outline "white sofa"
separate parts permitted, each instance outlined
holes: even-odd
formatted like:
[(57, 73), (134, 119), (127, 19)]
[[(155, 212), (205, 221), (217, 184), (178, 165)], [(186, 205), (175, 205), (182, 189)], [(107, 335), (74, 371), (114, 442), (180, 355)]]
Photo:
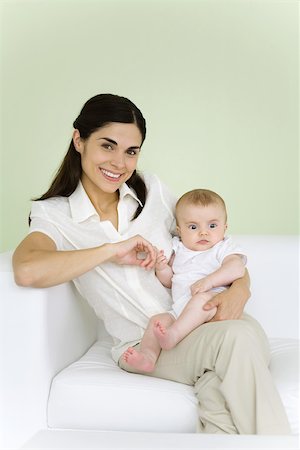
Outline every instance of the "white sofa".
[(156, 448), (273, 448), (299, 449), (298, 432), (299, 344), (299, 285), (298, 236), (235, 236), (248, 253), (248, 267), (252, 281), (252, 296), (245, 309), (260, 321), (267, 333), (272, 351), (271, 370), (287, 413), (293, 432), (293, 436), (239, 436), (195, 434), (196, 402), (191, 386), (124, 372), (115, 365), (110, 356), (110, 340), (101, 323), (83, 299), (76, 294), (71, 283), (45, 289), (19, 288), (14, 282), (11, 264), (12, 251), (0, 254), (1, 317), (1, 347), (0, 351), (1, 371), (1, 411), (0, 420), (3, 449), (82, 448)]

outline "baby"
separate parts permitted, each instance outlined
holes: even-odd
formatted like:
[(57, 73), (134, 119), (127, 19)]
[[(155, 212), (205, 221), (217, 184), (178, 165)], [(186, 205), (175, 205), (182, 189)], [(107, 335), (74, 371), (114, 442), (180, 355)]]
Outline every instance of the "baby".
[(212, 319), (216, 312), (216, 308), (206, 311), (202, 308), (205, 304), (234, 281), (243, 276), (245, 271), (246, 257), (230, 237), (225, 237), (227, 226), (227, 215), (225, 203), (219, 195), (211, 190), (198, 189), (185, 193), (178, 201), (176, 207), (176, 217), (178, 237), (173, 237), (173, 254), (168, 263), (163, 251), (158, 252), (156, 264), (156, 275), (163, 285), (172, 289), (173, 306), (171, 311), (153, 316), (150, 320), (139, 347), (129, 347), (122, 356), (127, 363), (140, 371), (147, 372), (153, 371), (161, 349), (168, 350), (172, 348), (198, 326)]

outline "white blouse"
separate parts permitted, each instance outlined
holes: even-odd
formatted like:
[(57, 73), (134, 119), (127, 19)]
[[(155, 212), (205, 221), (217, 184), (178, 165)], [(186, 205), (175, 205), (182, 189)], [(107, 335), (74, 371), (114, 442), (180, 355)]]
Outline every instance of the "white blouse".
[[(72, 250), (96, 247), (108, 242), (117, 242), (139, 234), (149, 241), (159, 249), (163, 249), (168, 259), (172, 251), (172, 234), (175, 230), (174, 212), (176, 199), (155, 175), (141, 174), (145, 182), (148, 191), (145, 206), (137, 219), (131, 221), (139, 202), (135, 192), (125, 184), (120, 189), (118, 209), (118, 231), (110, 221), (102, 221), (80, 182), (73, 194), (68, 197), (56, 197), (41, 201), (32, 202), (30, 233), (38, 231), (44, 233), (54, 241), (58, 250)], [(112, 356), (116, 362), (128, 345), (134, 345), (140, 341), (146, 327), (151, 316), (170, 309), (171, 301), (170, 291), (163, 286), (155, 276), (154, 270), (148, 271), (136, 266), (122, 266), (112, 263), (106, 262), (73, 280), (77, 289), (95, 311), (98, 317), (102, 319), (107, 330), (114, 340), (114, 346), (112, 350)]]

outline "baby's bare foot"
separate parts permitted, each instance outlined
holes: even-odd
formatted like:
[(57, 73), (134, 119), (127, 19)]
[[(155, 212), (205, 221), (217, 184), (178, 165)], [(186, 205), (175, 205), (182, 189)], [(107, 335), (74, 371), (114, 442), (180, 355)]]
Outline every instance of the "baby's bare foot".
[(175, 331), (173, 331), (171, 327), (169, 328), (165, 328), (163, 324), (159, 321), (156, 321), (153, 331), (156, 337), (157, 338), (162, 349), (168, 350), (174, 347), (178, 342)]
[(153, 358), (149, 355), (143, 352), (135, 350), (134, 348), (130, 347), (123, 353), (122, 357), (123, 359), (126, 363), (134, 368), (144, 372), (151, 372), (153, 371), (155, 366), (155, 362)]

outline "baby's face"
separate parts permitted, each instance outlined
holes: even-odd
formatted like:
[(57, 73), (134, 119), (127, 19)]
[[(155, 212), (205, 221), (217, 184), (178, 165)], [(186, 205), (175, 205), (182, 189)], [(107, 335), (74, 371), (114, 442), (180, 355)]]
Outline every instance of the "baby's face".
[(184, 203), (177, 209), (177, 230), (183, 244), (188, 248), (195, 251), (202, 251), (207, 250), (212, 247), (217, 243), (223, 240), (227, 226), (226, 221), (226, 215), (223, 207), (216, 203), (205, 206)]

